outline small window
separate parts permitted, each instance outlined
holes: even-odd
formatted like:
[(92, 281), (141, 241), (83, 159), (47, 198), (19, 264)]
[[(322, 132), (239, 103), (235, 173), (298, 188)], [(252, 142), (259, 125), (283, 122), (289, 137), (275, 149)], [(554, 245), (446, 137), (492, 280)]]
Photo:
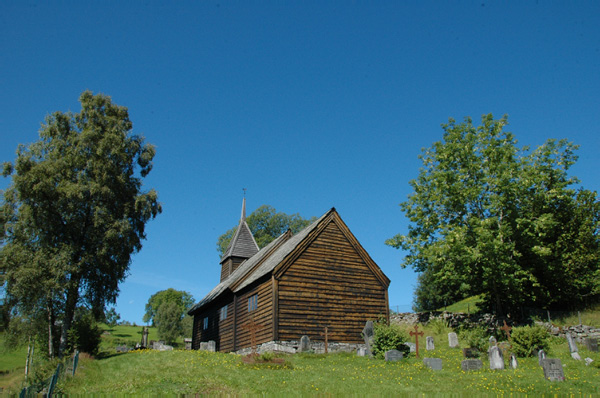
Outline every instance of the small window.
[(222, 321), (226, 319), (227, 318), (227, 314), (228, 306), (226, 305), (220, 309), (220, 321)]
[(205, 317), (203, 321), (203, 328), (204, 330), (208, 329), (208, 317)]
[(248, 301), (248, 313), (257, 309), (257, 303), (258, 295), (256, 294), (252, 296), (251, 296)]

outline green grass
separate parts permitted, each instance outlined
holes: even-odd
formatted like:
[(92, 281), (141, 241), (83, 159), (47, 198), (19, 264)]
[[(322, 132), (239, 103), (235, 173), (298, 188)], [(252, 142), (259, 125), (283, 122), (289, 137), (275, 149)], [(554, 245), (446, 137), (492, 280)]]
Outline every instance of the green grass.
[[(126, 326), (118, 325), (113, 327), (103, 324), (100, 326), (103, 330), (102, 338), (100, 348), (100, 353), (104, 352), (105, 354), (114, 353), (117, 346), (125, 345), (131, 348), (135, 347), (135, 345), (141, 343), (142, 337), (142, 326)], [(157, 327), (150, 327), (148, 341), (154, 340), (158, 340)]]
[[(484, 369), (479, 371), (463, 372), (460, 366), (462, 355), (460, 350), (447, 348), (447, 341), (437, 339), (435, 352), (422, 351), (422, 356), (443, 358), (443, 371), (433, 371), (425, 367), (420, 359), (413, 357), (394, 363), (346, 354), (315, 355), (301, 354), (286, 357), (289, 366), (251, 365), (243, 364), (239, 355), (191, 351), (158, 352), (149, 350), (126, 353), (99, 360), (84, 360), (80, 371), (75, 377), (62, 380), (58, 389), (65, 394), (114, 393), (159, 394), (204, 394), (301, 396), (306, 395), (333, 395), (337, 396), (390, 395), (423, 393), (484, 394), (514, 393), (529, 394), (600, 394), (600, 369), (571, 359), (564, 340), (555, 339), (550, 356), (560, 358), (564, 366), (566, 382), (547, 382), (535, 358), (520, 359), (518, 370), (493, 371)], [(600, 355), (581, 350), (581, 355), (600, 362)], [(489, 366), (484, 358), (484, 368)]]
[(436, 311), (444, 311), (456, 313), (471, 313), (471, 314), (475, 313), (479, 310), (478, 305), (481, 299), (481, 296), (473, 296), (468, 298), (467, 298), (453, 304), (444, 308), (439, 309)]

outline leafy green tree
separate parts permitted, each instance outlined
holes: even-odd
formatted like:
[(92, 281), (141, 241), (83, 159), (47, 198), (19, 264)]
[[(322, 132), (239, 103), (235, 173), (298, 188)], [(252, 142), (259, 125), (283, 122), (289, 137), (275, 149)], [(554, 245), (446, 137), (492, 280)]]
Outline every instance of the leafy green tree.
[(451, 120), (443, 126), (444, 132), (443, 141), (435, 143), (420, 155), (423, 165), (417, 179), (410, 182), (414, 192), (400, 206), (410, 221), (408, 232), (389, 239), (386, 244), (408, 251), (403, 266), (411, 266), (425, 277), (420, 280), (434, 285), (417, 289), (417, 294), (428, 294), (434, 291), (455, 291), (461, 296), (482, 294), (487, 307), (501, 314), (515, 312), (522, 306), (554, 307), (581, 303), (584, 297), (597, 296), (600, 291), (599, 269), (600, 259), (599, 223), (600, 209), (595, 192), (572, 188), (578, 179), (568, 176), (568, 170), (576, 161), (576, 146), (564, 140), (549, 140), (530, 154), (528, 148), (518, 148), (514, 134), (504, 131), (508, 118), (494, 119), (492, 115), (484, 115), (480, 126), (475, 127), (469, 117), (462, 124)]
[(183, 316), (177, 303), (172, 301), (168, 301), (159, 306), (155, 317), (155, 321), (158, 331), (158, 337), (168, 343), (174, 343), (178, 337), (182, 335), (183, 332), (182, 327), (182, 320)]
[(104, 317), (107, 325), (111, 327), (113, 327), (117, 325), (120, 319), (121, 319), (120, 314), (117, 313), (115, 308), (111, 307), (110, 309), (106, 311)]
[(156, 316), (160, 307), (167, 303), (174, 303), (177, 307), (182, 318), (194, 303), (193, 296), (189, 293), (184, 291), (180, 291), (170, 288), (169, 289), (163, 290), (156, 293), (150, 297), (145, 307), (145, 313), (143, 319), (144, 322), (151, 322), (154, 326), (156, 323)]
[[(103, 314), (105, 304), (114, 303), (119, 291), (118, 285), (126, 278), (132, 254), (140, 250), (145, 236), (145, 224), (162, 211), (156, 191), (142, 191), (142, 180), (151, 170), (155, 151), (153, 145), (145, 144), (142, 136), (131, 134), (132, 125), (126, 108), (112, 103), (110, 97), (85, 91), (80, 97), (81, 109), (80, 113), (56, 112), (48, 116), (40, 131), (40, 140), (28, 146), (19, 145), (15, 164), (4, 163), (4, 176), (12, 175), (11, 185), (4, 193), (2, 201), (2, 239), (5, 243), (0, 254), (0, 268), (4, 270), (8, 296), (15, 299), (20, 311), (28, 314), (43, 308), (50, 326), (57, 319), (62, 323), (58, 353), (61, 358), (68, 346), (68, 332), (71, 328), (78, 302), (89, 306), (97, 319)], [(52, 357), (52, 343), (48, 349)]]
[[(295, 234), (303, 229), (317, 219), (316, 218), (304, 219), (298, 213), (290, 215), (280, 212), (278, 213), (272, 206), (266, 205), (262, 205), (249, 215), (246, 219), (246, 221), (259, 247), (263, 248), (282, 234), (289, 229)], [(217, 250), (220, 256), (224, 254), (238, 226), (232, 228), (219, 237), (217, 243)]]

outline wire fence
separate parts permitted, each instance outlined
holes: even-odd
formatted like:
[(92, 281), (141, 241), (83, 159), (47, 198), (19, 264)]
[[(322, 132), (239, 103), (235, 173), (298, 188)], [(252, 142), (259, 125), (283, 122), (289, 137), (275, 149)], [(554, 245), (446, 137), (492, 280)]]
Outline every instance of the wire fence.
[(60, 363), (58, 364), (55, 372), (48, 378), (40, 382), (31, 385), (22, 389), (19, 395), (19, 398), (26, 398), (35, 397), (41, 393), (47, 398), (51, 398), (54, 392), (54, 390), (59, 379), (67, 375), (74, 376), (77, 369), (79, 358), (79, 351), (75, 351), (73, 357), (66, 360), (64, 364)]

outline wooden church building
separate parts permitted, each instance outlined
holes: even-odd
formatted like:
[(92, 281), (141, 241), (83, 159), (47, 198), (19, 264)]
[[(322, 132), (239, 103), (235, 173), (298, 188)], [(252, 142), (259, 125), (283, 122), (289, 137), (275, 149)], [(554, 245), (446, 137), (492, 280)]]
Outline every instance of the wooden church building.
[[(302, 335), (308, 335), (312, 341), (322, 341), (324, 328), (328, 326), (328, 337), (330, 342), (359, 343), (363, 341), (361, 333), (366, 321), (384, 317), (389, 318), (388, 289), (390, 281), (360, 244), (333, 208), (294, 236), (289, 230), (260, 250), (246, 222), (244, 200), (239, 225), (221, 261), (221, 281), (207, 296), (190, 309), (188, 313), (194, 317), (192, 349), (199, 349), (200, 342), (215, 341), (217, 350), (229, 352), (270, 341), (282, 341), (299, 340)], [(254, 329), (255, 342), (251, 341), (250, 329)]]

